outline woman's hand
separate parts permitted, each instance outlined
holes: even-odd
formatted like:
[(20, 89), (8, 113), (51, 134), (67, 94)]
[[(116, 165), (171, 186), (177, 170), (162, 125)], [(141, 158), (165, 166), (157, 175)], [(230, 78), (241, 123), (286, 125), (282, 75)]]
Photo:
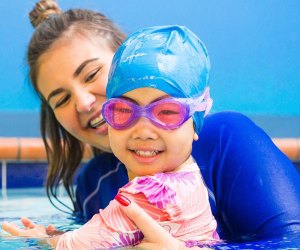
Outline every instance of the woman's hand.
[(131, 201), (122, 195), (118, 194), (115, 198), (121, 205), (122, 209), (131, 220), (135, 222), (138, 227), (143, 233), (145, 237), (142, 242), (138, 246), (139, 249), (148, 249), (150, 250), (155, 249), (174, 250), (195, 249), (199, 249), (198, 247), (190, 248), (185, 247), (184, 243), (174, 238), (164, 229), (155, 221), (141, 208), (135, 203)]

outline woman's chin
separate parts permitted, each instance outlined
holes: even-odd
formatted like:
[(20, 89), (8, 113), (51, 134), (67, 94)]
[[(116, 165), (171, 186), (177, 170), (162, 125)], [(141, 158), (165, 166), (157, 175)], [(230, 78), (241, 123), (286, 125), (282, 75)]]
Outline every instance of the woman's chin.
[(101, 126), (97, 128), (94, 128), (94, 129), (96, 133), (96, 134), (105, 136), (106, 135), (108, 134), (108, 126), (106, 123)]
[(108, 128), (107, 124), (104, 125), (95, 129), (93, 129), (93, 133), (92, 138), (90, 136), (92, 135), (90, 134), (89, 138), (90, 140), (86, 142), (94, 147), (95, 147), (105, 152), (109, 152), (110, 153), (112, 152), (110, 147), (108, 133)]

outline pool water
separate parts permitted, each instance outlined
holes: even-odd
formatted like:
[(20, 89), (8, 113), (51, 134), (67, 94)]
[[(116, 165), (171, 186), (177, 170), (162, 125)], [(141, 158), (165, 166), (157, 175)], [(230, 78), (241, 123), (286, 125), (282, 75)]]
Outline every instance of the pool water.
[(214, 247), (213, 249), (220, 250), (241, 249), (245, 250), (256, 249), (266, 249), (287, 250), (299, 250), (300, 248), (300, 232), (294, 232), (287, 236), (280, 237), (267, 240), (256, 241), (254, 242), (232, 243), (225, 243)]
[[(78, 227), (80, 225), (75, 224), (68, 214), (61, 212), (52, 206), (46, 196), (44, 188), (25, 188), (23, 189), (8, 189), (5, 196), (0, 197), (0, 224), (2, 225), (3, 221), (8, 221), (22, 227), (20, 220), (21, 217), (26, 216), (33, 220), (35, 223), (45, 225), (52, 224), (56, 227), (62, 229), (70, 229)], [(44, 245), (37, 240), (10, 236), (1, 229), (0, 230), (0, 250), (17, 249), (27, 250), (48, 249), (53, 249), (48, 245)], [(70, 204), (69, 199), (65, 196), (60, 197), (66, 204)]]
[[(71, 230), (79, 227), (80, 225), (75, 223), (70, 217), (69, 215), (59, 211), (50, 204), (43, 188), (31, 188), (27, 189), (9, 189), (7, 192), (7, 197), (0, 196), (0, 225), (5, 221), (12, 222), (17, 225), (22, 226), (20, 222), (20, 217), (25, 216), (33, 220), (35, 223), (45, 225), (52, 224), (56, 227), (62, 230)], [(237, 243), (223, 243), (213, 247), (212, 249), (220, 250), (241, 249), (270, 249), (293, 250), (300, 249), (300, 232), (295, 232), (288, 236), (261, 241)], [(48, 245), (43, 244), (36, 239), (29, 239), (18, 237), (14, 237), (10, 236), (1, 229), (0, 230), (0, 250), (20, 249), (21, 250), (35, 250), (42, 249), (46, 250), (53, 249)], [(70, 204), (69, 200), (66, 196), (62, 195), (61, 200), (67, 204)]]

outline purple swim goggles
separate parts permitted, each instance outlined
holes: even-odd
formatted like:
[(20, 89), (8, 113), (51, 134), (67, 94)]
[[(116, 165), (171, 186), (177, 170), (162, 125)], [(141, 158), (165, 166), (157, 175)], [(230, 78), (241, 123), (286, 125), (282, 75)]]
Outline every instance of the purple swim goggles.
[(151, 122), (151, 123), (160, 128), (167, 130), (172, 130), (178, 128), (196, 112), (205, 111), (204, 117), (208, 113), (212, 105), (212, 100), (209, 94), (209, 88), (206, 89), (203, 95), (197, 98), (166, 98), (156, 101), (145, 106), (140, 106), (130, 101), (123, 98), (111, 98), (104, 103), (102, 109), (102, 114), (106, 122), (115, 129), (120, 130), (126, 129), (134, 125), (141, 116), (148, 118)]

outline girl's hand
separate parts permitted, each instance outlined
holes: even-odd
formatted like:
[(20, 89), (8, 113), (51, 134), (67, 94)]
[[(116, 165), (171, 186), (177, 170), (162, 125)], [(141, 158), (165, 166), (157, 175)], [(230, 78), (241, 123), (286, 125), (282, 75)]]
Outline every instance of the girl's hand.
[[(184, 243), (174, 238), (154, 220), (142, 209), (136, 204), (125, 197), (119, 194), (115, 198), (121, 205), (122, 209), (131, 220), (135, 222), (138, 227), (143, 233), (145, 237), (143, 241), (138, 245), (138, 249), (148, 249), (150, 250), (155, 249), (174, 250), (195, 249), (199, 249), (198, 247), (190, 248), (185, 247)], [(204, 247), (200, 249), (205, 249)]]
[(56, 246), (59, 239), (59, 234), (60, 236), (63, 232), (59, 231), (54, 227), (51, 224), (47, 227), (41, 226), (43, 225), (38, 225), (34, 223), (29, 219), (25, 217), (24, 216), (21, 220), (21, 221), (25, 228), (24, 229), (17, 226), (13, 224), (8, 222), (4, 222), (2, 225), (3, 230), (14, 236), (26, 237), (31, 238), (40, 238), (44, 239), (47, 243), (53, 246)]
[(46, 229), (47, 234), (50, 236), (57, 236), (62, 234), (65, 232), (56, 229), (53, 225), (48, 225)]
[[(48, 225), (46, 228), (46, 232), (47, 236), (54, 236), (63, 234), (64, 232), (57, 229), (52, 225)], [(36, 227), (37, 225), (31, 221), (31, 220), (26, 217), (22, 217), (24, 218), (21, 218), (21, 221), (25, 228), (29, 228), (32, 229)]]
[(28, 237), (35, 238), (43, 238), (48, 237), (48, 235), (44, 226), (35, 224), (30, 220), (27, 218), (25, 217), (20, 219), (25, 228), (24, 229), (17, 226), (12, 223), (6, 222), (4, 222), (2, 226), (3, 230), (14, 236)]

